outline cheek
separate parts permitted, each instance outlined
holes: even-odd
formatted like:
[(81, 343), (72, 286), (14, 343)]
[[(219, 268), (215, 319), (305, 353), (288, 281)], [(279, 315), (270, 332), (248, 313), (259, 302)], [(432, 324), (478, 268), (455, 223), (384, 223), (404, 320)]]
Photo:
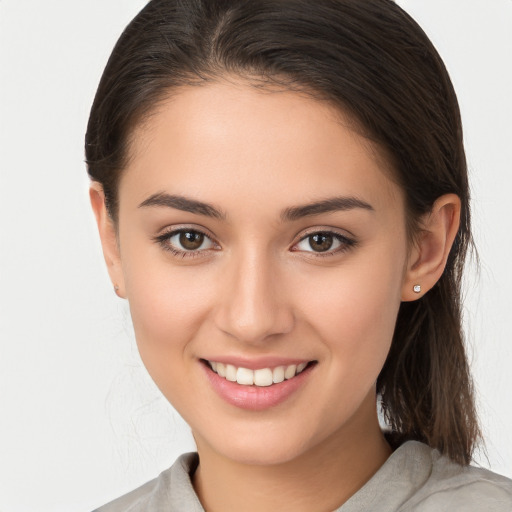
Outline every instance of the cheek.
[[(130, 310), (140, 355), (151, 376), (166, 395), (173, 394), (169, 377), (172, 368), (172, 375), (177, 375), (187, 370), (187, 365), (192, 359), (190, 340), (194, 339), (204, 322), (211, 299), (211, 292), (203, 275), (205, 271), (195, 267), (173, 267), (167, 260), (166, 255), (156, 257), (152, 254), (144, 254), (141, 249), (131, 251), (123, 261), (126, 292), (129, 300)], [(173, 386), (178, 385), (181, 379), (175, 378)]]
[(347, 376), (370, 385), (376, 379), (389, 352), (401, 298), (402, 267), (399, 256), (394, 257), (391, 252), (389, 257), (362, 259), (335, 269), (328, 275), (319, 278), (316, 283), (315, 291), (302, 296), (303, 314), (306, 320), (328, 348), (332, 362), (331, 368), (336, 375)]
[(188, 319), (193, 318), (199, 314), (209, 292), (204, 285), (208, 269), (201, 265), (197, 266), (177, 265), (172, 260), (172, 255), (168, 254), (155, 243), (148, 243), (143, 236), (135, 237), (126, 236), (126, 240), (122, 240), (122, 260), (126, 291), (130, 304), (134, 324), (141, 332), (152, 331), (158, 339), (162, 333), (168, 340), (170, 334), (177, 329), (186, 328), (191, 328)]

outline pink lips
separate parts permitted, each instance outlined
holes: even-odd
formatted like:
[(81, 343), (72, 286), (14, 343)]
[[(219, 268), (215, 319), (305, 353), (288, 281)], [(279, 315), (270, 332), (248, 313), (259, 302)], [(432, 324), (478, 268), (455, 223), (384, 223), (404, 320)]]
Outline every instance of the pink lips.
[[(241, 385), (235, 382), (229, 381), (215, 373), (208, 365), (202, 364), (207, 378), (214, 389), (220, 397), (230, 404), (243, 409), (255, 411), (261, 411), (278, 405), (285, 401), (304, 384), (313, 369), (314, 365), (307, 368), (299, 374), (292, 378), (283, 382), (266, 387), (250, 386)], [(274, 366), (273, 361), (265, 360), (268, 366), (263, 366), (261, 361), (252, 364), (247, 361), (239, 365), (244, 367), (254, 369)], [(241, 362), (230, 359), (229, 364)], [(296, 361), (290, 361), (288, 364), (294, 364)], [(284, 362), (279, 360), (281, 364)]]

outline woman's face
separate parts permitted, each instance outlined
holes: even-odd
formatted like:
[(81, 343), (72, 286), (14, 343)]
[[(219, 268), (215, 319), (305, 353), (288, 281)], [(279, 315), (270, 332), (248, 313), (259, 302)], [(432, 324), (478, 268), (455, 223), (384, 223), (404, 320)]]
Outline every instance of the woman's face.
[(191, 427), (199, 447), (236, 460), (261, 464), (289, 461), (334, 438), (349, 438), (375, 422), (375, 382), (388, 352), (401, 299), (407, 256), (404, 202), (400, 188), (391, 181), (383, 160), (368, 141), (350, 129), (348, 121), (331, 107), (294, 92), (256, 90), (247, 84), (222, 82), (199, 87), (182, 88), (136, 131), (132, 148), (133, 157), (122, 178), (119, 191), (119, 238), (122, 293), (128, 298), (140, 353), (154, 381)]

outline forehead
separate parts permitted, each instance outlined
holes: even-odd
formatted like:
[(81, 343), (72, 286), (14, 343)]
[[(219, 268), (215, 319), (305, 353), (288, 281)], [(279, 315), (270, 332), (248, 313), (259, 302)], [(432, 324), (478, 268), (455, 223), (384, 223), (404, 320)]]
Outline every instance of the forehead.
[(157, 192), (171, 192), (224, 202), (228, 210), (230, 201), (243, 196), (245, 206), (257, 205), (264, 201), (282, 208), (297, 203), (337, 195), (350, 195), (371, 201), (375, 208), (385, 208), (402, 203), (401, 189), (390, 179), (390, 166), (378, 147), (358, 133), (349, 117), (326, 102), (316, 100), (304, 93), (282, 90), (262, 90), (243, 82), (225, 82), (185, 87), (174, 91), (134, 132), (131, 145), (131, 158), (120, 184), (120, 205), (128, 200), (135, 202)]

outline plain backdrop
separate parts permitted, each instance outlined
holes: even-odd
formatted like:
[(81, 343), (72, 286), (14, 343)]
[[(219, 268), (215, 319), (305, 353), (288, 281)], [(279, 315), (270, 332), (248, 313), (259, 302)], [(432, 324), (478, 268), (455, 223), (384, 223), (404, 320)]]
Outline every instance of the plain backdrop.
[[(87, 195), (87, 181), (83, 155), (83, 139), (89, 110), (103, 67), (122, 29), (146, 2), (140, 0), (0, 0), (0, 512), (85, 512), (145, 482), (170, 465), (178, 454), (194, 449), (188, 428), (161, 396), (147, 376), (136, 351), (126, 303), (116, 298), (105, 270)], [(472, 186), (475, 235), (482, 265), (479, 275), (474, 266), (467, 274), (465, 318), (480, 412), (488, 451), (477, 455), (477, 463), (512, 477), (512, 349), (511, 192), (512, 100), (512, 0), (400, 0), (400, 4), (418, 20), (443, 56), (458, 92), (462, 110)]]

